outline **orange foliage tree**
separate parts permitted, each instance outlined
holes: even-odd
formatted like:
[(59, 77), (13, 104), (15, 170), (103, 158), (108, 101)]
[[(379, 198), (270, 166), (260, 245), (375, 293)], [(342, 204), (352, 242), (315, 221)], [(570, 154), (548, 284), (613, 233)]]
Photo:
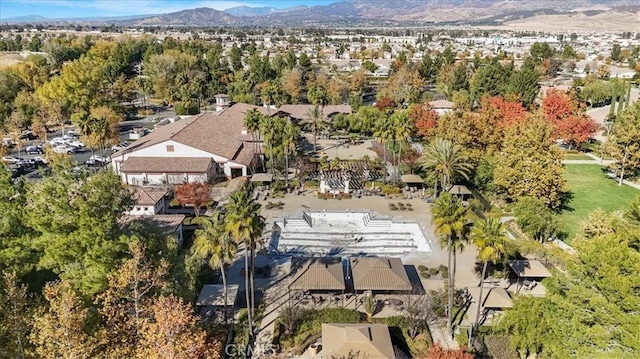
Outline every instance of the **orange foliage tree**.
[(397, 106), (396, 102), (392, 99), (388, 97), (384, 97), (376, 101), (375, 107), (379, 110), (383, 111), (387, 110), (391, 110)]
[(542, 104), (542, 110), (547, 120), (553, 126), (554, 130), (553, 135), (555, 139), (561, 139), (568, 143), (577, 147), (591, 138), (598, 130), (600, 126), (591, 118), (587, 115), (582, 104), (567, 93), (553, 89), (547, 92)]
[(466, 348), (450, 349), (445, 349), (438, 343), (429, 348), (426, 359), (472, 359), (474, 358), (473, 354), (469, 353)]
[(423, 104), (415, 104), (410, 107), (409, 112), (409, 117), (413, 122), (416, 129), (417, 134), (421, 136), (424, 140), (428, 141), (433, 137), (438, 118), (438, 115), (436, 111), (432, 109), (431, 105), (428, 102)]
[(201, 208), (206, 205), (207, 202), (210, 201), (209, 186), (207, 183), (191, 182), (193, 183), (185, 183), (175, 186), (175, 198), (181, 205), (194, 207), (195, 215), (199, 216)]
[(137, 358), (158, 359), (164, 358), (183, 359), (213, 359), (220, 358), (222, 344), (218, 341), (210, 340), (207, 336), (206, 332), (200, 325), (199, 318), (193, 313), (189, 304), (185, 303), (179, 298), (172, 296), (168, 297), (157, 297), (149, 308), (153, 315), (151, 320), (143, 324), (141, 331), (141, 338), (137, 353)]
[(481, 101), (481, 112), (497, 110), (499, 118), (498, 125), (502, 127), (508, 127), (517, 122), (523, 121), (527, 112), (520, 101), (508, 101), (498, 95), (493, 97), (484, 97)]

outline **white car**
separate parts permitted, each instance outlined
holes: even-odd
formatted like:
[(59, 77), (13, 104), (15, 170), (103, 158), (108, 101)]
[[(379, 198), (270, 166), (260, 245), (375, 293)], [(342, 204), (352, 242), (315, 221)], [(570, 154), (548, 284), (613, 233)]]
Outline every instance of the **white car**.
[(85, 146), (86, 145), (82, 142), (78, 140), (67, 140), (66, 143), (70, 146), (76, 147), (79, 148), (84, 148)]
[(63, 154), (72, 154), (76, 152), (76, 148), (63, 145), (59, 145), (59, 146), (54, 147), (53, 151), (56, 153)]
[(65, 143), (65, 139), (61, 137), (56, 137), (49, 140), (49, 143), (53, 146), (63, 145)]
[(112, 146), (112, 150), (117, 152), (125, 148), (129, 145), (127, 142), (123, 142), (123, 143), (116, 145)]
[(21, 160), (12, 156), (4, 156), (1, 158), (2, 162), (3, 162), (11, 164), (16, 164), (21, 162)]
[(96, 162), (108, 163), (110, 162), (110, 158), (99, 155), (92, 155), (89, 159), (89, 161)]

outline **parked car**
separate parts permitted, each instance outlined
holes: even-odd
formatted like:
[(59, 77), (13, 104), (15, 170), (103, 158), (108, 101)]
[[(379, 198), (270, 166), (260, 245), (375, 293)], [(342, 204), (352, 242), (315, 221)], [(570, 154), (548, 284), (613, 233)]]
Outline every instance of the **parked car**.
[(16, 164), (20, 162), (20, 159), (16, 158), (12, 156), (10, 156), (6, 155), (8, 156), (4, 156), (1, 158), (2, 162), (9, 164)]
[(129, 145), (127, 142), (124, 142), (117, 145), (114, 145), (112, 148), (113, 151), (119, 151), (125, 148)]
[(66, 140), (66, 142), (65, 143), (70, 146), (72, 146), (78, 148), (84, 148), (85, 146), (86, 145), (82, 142), (78, 140)]
[(28, 131), (23, 131), (20, 136), (20, 139), (27, 140), (32, 140), (38, 137), (34, 132), (27, 130)]
[(99, 155), (92, 155), (89, 159), (89, 161), (101, 162), (105, 164), (110, 162), (110, 158)]
[(9, 148), (13, 148), (15, 145), (15, 143), (12, 138), (8, 137), (4, 138), (3, 137), (2, 144), (5, 146)]
[(30, 146), (26, 147), (25, 152), (28, 154), (43, 154), (44, 152), (44, 151), (41, 145), (36, 145), (38, 146)]
[(71, 154), (78, 152), (77, 151), (75, 147), (68, 146), (64, 145), (59, 145), (55, 147), (54, 147), (53, 151), (56, 153)]
[(88, 167), (98, 167), (96, 168), (104, 167), (106, 164), (106, 162), (104, 162), (98, 161), (94, 159), (90, 159), (86, 161), (85, 164)]

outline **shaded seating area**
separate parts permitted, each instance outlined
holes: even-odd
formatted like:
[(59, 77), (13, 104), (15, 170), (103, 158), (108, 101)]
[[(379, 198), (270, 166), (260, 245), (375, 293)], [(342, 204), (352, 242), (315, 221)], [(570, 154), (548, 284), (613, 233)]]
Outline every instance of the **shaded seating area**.
[(470, 199), (473, 196), (472, 193), (466, 186), (462, 185), (452, 185), (448, 190), (448, 192), (455, 196), (458, 196), (462, 201), (466, 201)]
[(536, 260), (522, 259), (524, 260), (512, 260), (508, 261), (508, 264), (511, 269), (517, 276), (517, 287), (516, 292), (519, 292), (523, 288), (530, 293), (537, 285), (538, 287), (540, 281), (545, 278), (551, 277), (552, 275), (544, 266), (540, 261)]
[(382, 293), (399, 292), (409, 293), (412, 289), (412, 284), (409, 279), (403, 264), (400, 258), (370, 257), (353, 257), (349, 259), (350, 261), (351, 277), (353, 284), (353, 288), (356, 293), (361, 293), (365, 291), (369, 291)]
[(481, 300), (480, 295), (480, 287), (468, 287), (467, 291), (471, 298), (473, 304), (469, 308), (468, 313), (470, 320), (474, 320), (476, 315), (478, 301), (481, 301), (481, 322), (485, 320), (492, 320), (494, 312), (504, 310), (504, 309), (513, 307), (513, 303), (510, 295), (503, 287), (484, 287)]
[[(288, 286), (289, 292), (296, 291), (294, 298), (298, 300), (300, 304), (304, 305), (313, 304), (330, 300), (336, 302), (342, 300), (344, 302), (344, 293), (346, 288), (343, 267), (341, 258), (331, 257), (291, 258), (291, 279)], [(318, 295), (318, 293), (329, 294), (325, 296)]]
[(227, 285), (227, 292), (226, 301), (225, 303), (224, 285), (220, 284), (204, 284), (196, 301), (196, 306), (199, 313), (203, 318), (217, 321), (225, 319), (225, 313), (236, 306), (236, 301), (238, 296), (239, 286), (238, 284), (231, 284)]
[(317, 349), (319, 347), (323, 358), (364, 358), (381, 359), (396, 358), (390, 335), (388, 326), (384, 324), (322, 324), (322, 343), (321, 347), (316, 344)]

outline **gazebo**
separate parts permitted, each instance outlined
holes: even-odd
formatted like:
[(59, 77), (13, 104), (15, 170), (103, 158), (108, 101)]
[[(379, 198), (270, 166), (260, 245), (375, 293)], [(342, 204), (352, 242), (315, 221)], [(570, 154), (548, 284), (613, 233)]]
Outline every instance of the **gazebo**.
[[(502, 310), (513, 307), (513, 303), (511, 297), (505, 289), (501, 287), (490, 287), (483, 289), (481, 304), (481, 314), (484, 316), (487, 310)], [(475, 318), (475, 312), (477, 309), (477, 303), (480, 301), (480, 287), (468, 287), (467, 290), (471, 296), (472, 300), (476, 304), (471, 306), (469, 314), (471, 318)]]
[(227, 302), (225, 305), (224, 296), (224, 286), (221, 284), (205, 284), (201, 290), (195, 305), (202, 307), (205, 306), (211, 306), (222, 307), (229, 306), (233, 307), (235, 304), (239, 288), (239, 284), (231, 284), (227, 285)]
[(231, 284), (227, 285), (227, 296), (225, 304), (224, 285), (220, 284), (205, 284), (202, 288), (196, 302), (196, 307), (198, 308), (200, 315), (204, 317), (209, 316), (221, 310), (225, 312), (231, 308), (235, 307), (239, 288), (239, 284)]
[(390, 292), (409, 292), (413, 288), (402, 262), (400, 258), (368, 257), (352, 257), (350, 260), (351, 276), (353, 280), (353, 286), (356, 293), (365, 291)]
[(384, 324), (336, 324), (322, 323), (322, 352), (324, 358), (345, 357), (343, 358), (359, 357), (377, 359), (382, 359), (395, 358), (394, 350), (389, 331), (388, 326)]
[(401, 181), (406, 184), (410, 187), (418, 187), (418, 184), (421, 188), (424, 183), (424, 180), (419, 176), (415, 174), (405, 174), (401, 176)]
[(540, 261), (524, 259), (525, 260), (510, 260), (508, 263), (513, 272), (517, 275), (520, 286), (517, 291), (523, 286), (529, 289), (536, 282), (552, 276), (552, 275), (544, 266)]
[(343, 295), (346, 288), (345, 284), (343, 267), (341, 258), (333, 257), (313, 257), (311, 258), (291, 258), (291, 265), (292, 277), (288, 286), (289, 291), (294, 290), (308, 292), (306, 291), (325, 292), (339, 292)]
[(452, 194), (452, 195), (459, 196), (462, 201), (466, 200), (473, 195), (472, 194), (472, 193), (466, 186), (462, 185), (454, 185), (449, 188), (448, 192)]

